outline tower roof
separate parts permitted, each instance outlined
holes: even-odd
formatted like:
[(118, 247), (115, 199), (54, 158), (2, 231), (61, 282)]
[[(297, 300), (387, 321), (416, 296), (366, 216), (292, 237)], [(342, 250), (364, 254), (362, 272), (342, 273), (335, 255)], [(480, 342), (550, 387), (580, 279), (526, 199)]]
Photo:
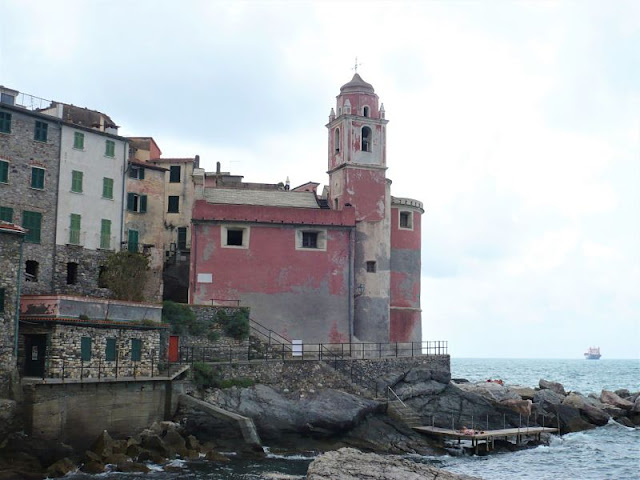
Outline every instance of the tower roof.
[(373, 94), (374, 90), (373, 86), (362, 79), (358, 73), (355, 73), (351, 81), (342, 86), (340, 89), (341, 94), (344, 93), (351, 93), (356, 92), (369, 93)]

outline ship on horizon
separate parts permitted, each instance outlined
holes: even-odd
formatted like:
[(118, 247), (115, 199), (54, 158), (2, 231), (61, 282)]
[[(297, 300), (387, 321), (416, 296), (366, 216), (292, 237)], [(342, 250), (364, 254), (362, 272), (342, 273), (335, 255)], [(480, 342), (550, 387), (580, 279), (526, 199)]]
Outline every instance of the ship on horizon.
[(599, 347), (589, 347), (587, 351), (587, 352), (584, 353), (585, 359), (590, 360), (597, 360), (601, 358), (600, 349)]

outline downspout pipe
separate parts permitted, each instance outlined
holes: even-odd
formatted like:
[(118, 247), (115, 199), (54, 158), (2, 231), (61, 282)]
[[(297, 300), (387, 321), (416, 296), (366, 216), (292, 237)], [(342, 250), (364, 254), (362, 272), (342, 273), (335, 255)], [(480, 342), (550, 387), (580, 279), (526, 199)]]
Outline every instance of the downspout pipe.
[(121, 198), (122, 202), (120, 228), (120, 236), (117, 251), (121, 250), (124, 237), (124, 231), (126, 212), (127, 205), (126, 202), (126, 185), (127, 174), (129, 166), (127, 164), (128, 160), (127, 156), (128, 148), (128, 141), (124, 141), (123, 148), (123, 156), (122, 191)]
[(18, 354), (18, 346), (19, 330), (21, 289), (21, 280), (23, 272), (22, 268), (23, 260), (24, 234), (20, 234), (20, 246), (19, 263), (20, 267), (18, 268), (16, 282), (15, 316), (14, 335), (14, 359), (17, 364)]
[(354, 245), (355, 227), (351, 227), (349, 230), (349, 264), (348, 295), (348, 304), (349, 326), (349, 344), (353, 343), (354, 329), (355, 306), (354, 293), (354, 284), (355, 280), (354, 273)]

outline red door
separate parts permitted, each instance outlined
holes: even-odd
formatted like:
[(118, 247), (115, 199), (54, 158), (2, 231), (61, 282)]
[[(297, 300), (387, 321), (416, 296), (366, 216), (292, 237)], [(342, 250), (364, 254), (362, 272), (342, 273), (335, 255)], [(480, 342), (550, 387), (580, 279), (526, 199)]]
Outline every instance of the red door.
[(179, 336), (170, 336), (169, 339), (169, 362), (177, 362), (179, 358)]

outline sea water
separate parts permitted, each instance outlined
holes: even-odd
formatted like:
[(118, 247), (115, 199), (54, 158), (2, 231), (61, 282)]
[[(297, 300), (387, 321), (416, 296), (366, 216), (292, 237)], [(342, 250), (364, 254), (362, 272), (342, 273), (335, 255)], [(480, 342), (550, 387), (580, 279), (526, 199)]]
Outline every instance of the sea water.
[[(550, 444), (515, 452), (495, 453), (483, 456), (412, 457), (417, 461), (428, 463), (453, 472), (463, 473), (490, 480), (534, 479), (539, 480), (622, 480), (640, 479), (640, 429), (628, 428), (611, 421), (608, 425), (587, 431), (552, 437)], [(567, 391), (575, 391), (583, 394), (600, 393), (602, 389), (613, 390), (625, 388), (632, 392), (640, 391), (640, 360), (587, 360), (581, 359), (561, 360), (539, 359), (451, 359), (452, 377), (478, 381), (501, 379), (507, 385), (537, 386), (540, 379), (561, 382)], [(177, 462), (178, 472), (155, 472), (148, 474), (103, 474), (94, 477), (81, 474), (72, 475), (76, 480), (94, 478), (130, 480), (146, 479), (161, 480), (169, 479), (254, 480), (305, 479), (308, 465), (316, 454), (309, 452), (308, 454), (280, 455), (269, 453), (264, 460), (240, 460), (231, 455), (229, 464), (221, 464), (203, 461)]]

